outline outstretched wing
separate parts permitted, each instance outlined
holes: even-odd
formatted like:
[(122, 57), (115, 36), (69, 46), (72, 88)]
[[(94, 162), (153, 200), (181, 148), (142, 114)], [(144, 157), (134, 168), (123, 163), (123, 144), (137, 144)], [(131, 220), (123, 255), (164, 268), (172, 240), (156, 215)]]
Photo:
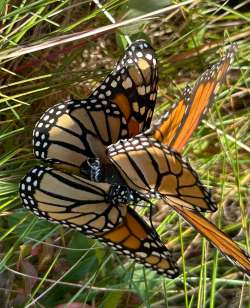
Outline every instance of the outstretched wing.
[(36, 158), (55, 163), (59, 163), (70, 168), (81, 168), (88, 158), (98, 158), (104, 163), (106, 163), (106, 157), (105, 150), (108, 145), (116, 142), (120, 139), (135, 135), (140, 132), (149, 127), (151, 120), (155, 103), (158, 77), (157, 70), (156, 61), (153, 50), (146, 42), (141, 40), (134, 43), (127, 49), (124, 56), (118, 63), (114, 70), (94, 92), (87, 100), (73, 100), (58, 104), (48, 109), (43, 115), (36, 125), (33, 134), (33, 139), (34, 151)]
[(202, 118), (206, 113), (213, 101), (214, 97), (219, 85), (225, 78), (226, 74), (232, 63), (236, 50), (236, 45), (231, 45), (222, 59), (210, 69), (204, 72), (194, 85), (192, 90), (188, 85), (184, 91), (181, 100), (172, 107), (167, 114), (158, 120), (146, 134), (167, 145), (179, 152), (183, 149), (193, 132), (199, 124)]
[(244, 272), (250, 276), (250, 256), (246, 251), (242, 249), (231, 239), (223, 232), (220, 230), (213, 224), (204, 217), (198, 213), (190, 211), (184, 207), (182, 207), (177, 203), (169, 202), (167, 199), (166, 202), (168, 204), (175, 210), (200, 233), (204, 236), (217, 248), (228, 258), (228, 260), (238, 267)]
[(24, 206), (38, 216), (46, 219), (50, 221), (60, 223), (65, 226), (74, 228), (87, 234), (111, 230), (115, 227), (120, 224), (126, 213), (126, 205), (120, 205), (112, 198), (114, 194), (112, 189), (112, 185), (105, 183), (95, 183), (81, 177), (67, 174), (58, 170), (42, 166), (39, 166), (32, 169), (22, 180), (20, 184), (20, 194)]
[(177, 132), (184, 123), (187, 118), (188, 114), (191, 93), (192, 89), (187, 85), (183, 92), (181, 100), (173, 105), (167, 113), (163, 115), (160, 119), (152, 123), (152, 127), (144, 133), (145, 135), (154, 137), (158, 141), (168, 145), (170, 145), (177, 133)]
[(118, 169), (120, 173), (128, 185), (144, 195), (148, 195), (153, 197), (166, 198), (181, 205), (189, 208), (204, 211), (208, 210), (212, 211), (216, 211), (216, 206), (208, 190), (203, 185), (199, 179), (197, 174), (185, 160), (176, 152), (154, 139), (142, 134), (127, 140), (121, 140), (114, 145), (108, 146), (108, 154), (112, 162)]

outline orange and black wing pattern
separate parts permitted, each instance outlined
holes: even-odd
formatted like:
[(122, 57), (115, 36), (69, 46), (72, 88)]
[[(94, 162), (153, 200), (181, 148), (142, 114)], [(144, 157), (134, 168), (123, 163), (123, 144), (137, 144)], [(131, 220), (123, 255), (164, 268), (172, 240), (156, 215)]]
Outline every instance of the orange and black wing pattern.
[(197, 212), (193, 212), (184, 207), (182, 207), (176, 203), (172, 203), (166, 202), (175, 210), (188, 222), (200, 233), (208, 239), (210, 243), (221, 251), (225, 256), (228, 260), (238, 267), (250, 277), (250, 256), (246, 251), (242, 249), (231, 239), (223, 232), (220, 230), (213, 224), (204, 217)]
[(107, 106), (104, 101), (100, 102), (88, 99), (79, 101), (72, 100), (60, 103), (48, 109), (42, 116), (35, 126), (33, 133), (33, 150), (37, 159), (52, 163), (59, 163), (67, 167), (80, 169), (89, 158), (94, 158), (98, 157), (101, 161), (105, 162), (106, 158), (106, 147), (121, 138), (128, 136), (127, 124), (125, 119), (119, 109), (114, 105)]
[(21, 180), (20, 187), (20, 196), (25, 207), (41, 218), (47, 219), (52, 222), (60, 223), (64, 226), (76, 229), (83, 232), (88, 235), (98, 232), (102, 232), (111, 230), (122, 222), (123, 218), (126, 214), (126, 206), (121, 202), (129, 203), (130, 197), (129, 192), (126, 187), (121, 187), (118, 185), (113, 185), (106, 183), (98, 183), (91, 181), (79, 176), (69, 174), (56, 169), (43, 166), (36, 166)]
[(157, 141), (153, 138), (142, 134), (127, 140), (121, 140), (114, 145), (108, 146), (108, 154), (112, 162), (118, 169), (128, 186), (134, 189), (143, 195), (149, 197), (166, 198), (183, 206), (193, 210), (208, 211), (214, 211), (218, 208), (212, 198), (210, 193), (201, 182), (197, 174), (190, 165), (181, 155), (170, 148)]
[(188, 141), (192, 134), (199, 124), (202, 118), (206, 113), (213, 101), (219, 85), (225, 78), (227, 72), (234, 58), (236, 50), (236, 45), (231, 45), (222, 59), (210, 69), (204, 72), (194, 85), (193, 89), (186, 87), (183, 93), (181, 100), (172, 107), (169, 112), (153, 125), (151, 129), (147, 133), (147, 135), (151, 135), (157, 140), (169, 146), (179, 152), (182, 150)]
[(173, 278), (177, 276), (179, 272), (171, 258), (170, 253), (163, 243), (160, 240), (155, 230), (151, 227), (133, 210), (125, 205), (132, 201), (135, 203), (137, 200), (133, 196), (133, 192), (128, 190), (127, 186), (112, 185), (107, 183), (98, 183), (90, 181), (82, 177), (68, 174), (56, 169), (40, 166), (33, 168), (22, 180), (20, 184), (20, 195), (24, 206), (40, 218), (80, 231), (89, 237), (98, 239), (110, 246), (119, 253), (123, 254), (169, 278)]
[(166, 247), (161, 241), (155, 230), (151, 227), (132, 209), (128, 206), (126, 215), (121, 224), (112, 230), (101, 234), (91, 236), (97, 238), (113, 248), (116, 252), (127, 256), (162, 275), (172, 279), (180, 274), (178, 268), (172, 260), (170, 253)]
[(173, 105), (168, 112), (161, 117), (158, 121), (152, 123), (152, 127), (144, 133), (149, 136), (153, 136), (156, 140), (165, 144), (169, 145), (175, 137), (182, 124), (183, 124), (187, 116), (190, 101), (190, 97), (192, 89), (187, 85), (183, 92), (181, 100)]
[(42, 116), (35, 126), (33, 133), (33, 141), (34, 153), (37, 159), (41, 159), (46, 162), (57, 163), (71, 170), (75, 168), (82, 168), (88, 158), (97, 158), (104, 163), (106, 163), (106, 147), (111, 144), (116, 142), (120, 139), (127, 138), (135, 135), (149, 127), (152, 116), (156, 98), (158, 74), (156, 61), (153, 49), (145, 41), (141, 40), (133, 43), (125, 52), (123, 58), (119, 61), (114, 70), (93, 93), (88, 99), (80, 100), (70, 100), (56, 105), (48, 109)]
[(196, 173), (184, 159), (176, 152), (159, 143), (152, 138), (146, 137), (142, 135), (127, 140), (118, 142), (116, 145), (111, 145), (108, 149), (111, 160), (116, 165), (127, 184), (129, 186), (147, 197), (155, 197), (171, 207), (193, 226), (227, 257), (230, 262), (237, 266), (244, 272), (250, 275), (250, 258), (247, 252), (242, 249), (224, 233), (200, 214), (197, 210), (204, 211), (216, 211), (216, 206), (209, 192), (201, 183)]
[(128, 127), (128, 135), (131, 137), (149, 128), (154, 110), (157, 93), (158, 73), (157, 62), (154, 51), (150, 45), (144, 40), (137, 40), (126, 49), (124, 56), (120, 59), (112, 72), (108, 75), (100, 86), (91, 94), (90, 98), (95, 99), (99, 101), (104, 100), (111, 102), (119, 108), (126, 120)]

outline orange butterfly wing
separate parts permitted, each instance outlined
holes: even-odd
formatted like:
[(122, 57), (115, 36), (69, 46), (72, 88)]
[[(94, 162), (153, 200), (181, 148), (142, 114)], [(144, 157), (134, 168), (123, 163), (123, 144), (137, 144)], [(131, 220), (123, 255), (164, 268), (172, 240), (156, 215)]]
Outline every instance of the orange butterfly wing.
[(118, 191), (118, 187), (107, 183), (95, 182), (86, 179), (82, 177), (68, 174), (55, 169), (41, 166), (37, 166), (30, 171), (21, 181), (20, 186), (20, 195), (25, 207), (41, 218), (48, 220), (79, 231), (92, 238), (96, 238), (102, 241), (120, 253), (128, 256), (138, 262), (141, 263), (155, 271), (170, 278), (176, 277), (180, 272), (172, 260), (170, 253), (163, 243), (162, 243), (154, 229), (147, 224), (135, 211), (122, 202), (128, 203), (126, 199), (127, 188), (121, 185)]
[(186, 111), (188, 107), (188, 98), (191, 92), (191, 89), (188, 85), (184, 90), (183, 94), (183, 98), (177, 103), (172, 106), (170, 110), (160, 119), (158, 123), (153, 123), (152, 127), (153, 133), (153, 137), (157, 140), (166, 144), (170, 144), (171, 142), (174, 138), (180, 125), (180, 123), (182, 123), (184, 116), (185, 118)]
[(155, 139), (160, 141), (179, 152), (183, 149), (194, 131), (197, 127), (211, 104), (213, 101), (218, 85), (223, 81), (235, 55), (236, 45), (231, 45), (226, 54), (219, 62), (210, 69), (204, 72), (198, 80), (191, 91), (189, 87), (184, 90), (183, 97), (170, 111), (166, 116), (163, 116), (153, 128), (148, 131), (147, 135), (151, 134)]
[(206, 211), (214, 211), (217, 209), (209, 191), (204, 187), (195, 171), (191, 167), (188, 162), (183, 159), (180, 154), (152, 138), (146, 137), (143, 133), (130, 139), (117, 141), (117, 143), (108, 147), (108, 154), (111, 161), (117, 168), (128, 186), (145, 196), (155, 197), (161, 199), (165, 197), (181, 204), (195, 210)]
[(90, 95), (89, 99), (99, 100), (105, 100), (117, 106), (125, 118), (127, 123), (129, 137), (133, 136), (149, 128), (151, 122), (157, 94), (158, 73), (157, 62), (154, 51), (150, 45), (144, 40), (137, 40), (130, 45), (126, 50), (124, 56), (119, 60), (112, 73), (108, 75), (100, 86)]
[[(232, 61), (236, 50), (236, 46), (232, 45), (222, 60), (210, 70), (206, 71), (197, 82), (192, 92), (187, 87), (184, 91), (183, 98), (165, 115), (159, 121), (153, 128), (153, 132), (152, 136), (156, 139), (170, 146), (180, 152), (186, 144), (193, 132), (199, 124), (203, 116), (212, 102), (218, 85), (225, 77)], [(229, 259), (233, 264), (239, 267), (242, 271), (250, 275), (250, 258), (247, 252), (241, 248), (223, 232), (213, 224), (197, 212), (191, 211), (187, 205), (183, 206), (177, 202), (171, 202), (171, 200), (166, 198), (166, 202), (175, 210), (200, 233), (203, 235)]]
[(134, 210), (129, 207), (128, 206), (126, 215), (123, 219), (123, 222), (112, 230), (92, 237), (98, 238), (99, 240), (103, 241), (119, 253), (126, 255), (147, 267), (169, 278), (173, 278), (179, 275), (179, 271), (178, 269), (172, 260), (169, 252), (165, 245), (162, 243), (154, 229), (147, 224)]
[(200, 233), (204, 236), (217, 248), (234, 264), (238, 267), (244, 272), (250, 276), (250, 257), (246, 251), (242, 249), (231, 239), (223, 232), (220, 230), (213, 224), (204, 217), (198, 213), (188, 210), (188, 209), (177, 204), (172, 204), (167, 201), (168, 204), (172, 207), (188, 222)]

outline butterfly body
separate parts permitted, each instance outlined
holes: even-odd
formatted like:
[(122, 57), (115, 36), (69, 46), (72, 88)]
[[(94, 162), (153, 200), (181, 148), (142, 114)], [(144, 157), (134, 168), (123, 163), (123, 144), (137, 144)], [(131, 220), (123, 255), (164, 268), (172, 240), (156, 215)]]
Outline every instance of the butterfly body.
[(111, 183), (116, 183), (122, 185), (126, 185), (126, 184), (125, 180), (121, 177), (119, 172), (115, 166), (111, 162), (108, 157), (108, 161), (107, 163), (103, 163), (100, 159), (94, 158), (96, 159), (88, 159), (86, 165), (85, 163), (82, 169), (81, 168), (81, 173), (86, 177), (91, 179), (92, 181), (99, 182), (103, 181), (113, 184)]

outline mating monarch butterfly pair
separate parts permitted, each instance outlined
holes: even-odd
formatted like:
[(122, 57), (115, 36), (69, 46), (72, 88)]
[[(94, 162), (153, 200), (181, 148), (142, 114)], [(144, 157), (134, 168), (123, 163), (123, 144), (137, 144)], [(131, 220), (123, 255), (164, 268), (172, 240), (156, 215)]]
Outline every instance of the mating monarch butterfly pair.
[[(149, 129), (156, 99), (158, 75), (156, 59), (152, 49), (143, 39), (133, 43), (127, 50), (112, 72), (88, 99), (80, 101), (73, 100), (53, 106), (45, 112), (34, 129), (33, 142), (35, 156), (47, 163), (51, 163), (52, 167), (37, 167), (31, 170), (21, 182), (20, 192), (24, 205), (38, 216), (78, 230), (91, 237), (100, 239), (119, 252), (128, 256), (163, 275), (173, 278), (178, 274), (178, 269), (172, 260), (169, 252), (156, 233), (128, 204), (134, 204), (142, 198), (153, 197), (159, 198), (171, 206), (233, 261), (245, 272), (250, 273), (250, 264), (248, 256), (231, 240), (195, 210), (206, 211), (215, 211), (216, 207), (209, 193), (200, 182), (196, 173), (184, 159), (178, 154), (185, 145), (212, 101), (218, 84), (223, 80), (235, 54), (235, 46), (231, 46), (223, 59), (200, 77), (193, 88), (186, 88), (180, 101), (173, 108)], [(102, 180), (107, 182), (93, 182)], [(94, 159), (92, 164), (89, 159)]]

